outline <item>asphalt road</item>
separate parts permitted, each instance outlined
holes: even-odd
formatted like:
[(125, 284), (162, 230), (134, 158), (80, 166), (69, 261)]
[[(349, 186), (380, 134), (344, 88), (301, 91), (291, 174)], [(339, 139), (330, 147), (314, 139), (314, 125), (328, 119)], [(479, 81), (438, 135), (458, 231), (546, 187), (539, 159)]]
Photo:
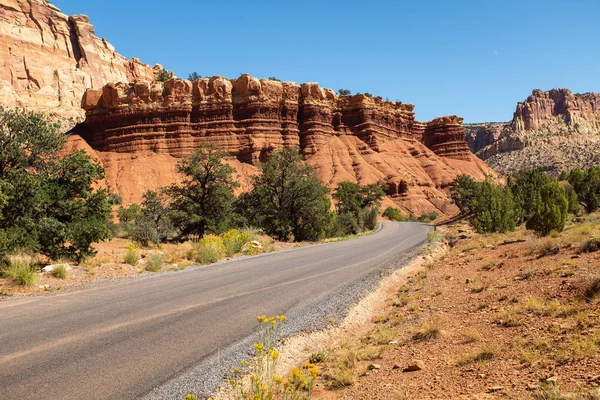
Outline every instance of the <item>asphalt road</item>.
[(133, 399), (140, 398), (224, 349), (251, 336), (257, 329), (256, 315), (301, 315), (312, 300), (353, 282), (358, 282), (383, 263), (417, 245), (425, 239), (430, 227), (415, 223), (384, 223), (381, 229), (374, 234), (347, 241), (318, 245), (153, 276), (112, 286), (48, 297), (17, 298), (0, 303), (0, 399)]

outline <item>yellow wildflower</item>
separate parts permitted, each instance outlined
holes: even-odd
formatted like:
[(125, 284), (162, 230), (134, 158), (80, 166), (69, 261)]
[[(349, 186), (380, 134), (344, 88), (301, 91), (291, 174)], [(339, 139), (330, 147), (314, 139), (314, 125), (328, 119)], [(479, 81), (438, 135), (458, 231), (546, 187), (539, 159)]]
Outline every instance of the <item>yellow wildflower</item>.
[(278, 376), (274, 376), (273, 379), (275, 383), (276, 381), (276, 383), (280, 384), (284, 381), (283, 380), (282, 378)]
[(276, 317), (277, 319), (278, 320), (283, 322), (286, 321), (286, 316), (282, 315), (280, 315)]
[(254, 346), (255, 350), (259, 352), (263, 352), (264, 350), (264, 345), (260, 343), (255, 343)]
[(278, 359), (279, 355), (278, 351), (274, 349), (271, 349), (270, 352), (270, 357), (274, 360)]
[(301, 370), (298, 368), (294, 368), (291, 370), (292, 376), (292, 377), (297, 378), (299, 378), (301, 375)]

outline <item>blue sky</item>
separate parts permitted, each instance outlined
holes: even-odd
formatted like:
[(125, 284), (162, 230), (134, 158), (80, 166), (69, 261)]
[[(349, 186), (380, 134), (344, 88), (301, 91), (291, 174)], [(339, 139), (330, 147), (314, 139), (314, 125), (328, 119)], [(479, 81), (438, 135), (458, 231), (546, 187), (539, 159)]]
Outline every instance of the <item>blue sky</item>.
[(522, 101), (536, 88), (546, 90), (556, 87), (568, 87), (574, 92), (600, 91), (600, 0), (479, 0), (475, 1), (333, 0), (280, 0), (276, 1), (226, 0), (99, 0), (50, 0), (66, 14), (87, 14), (99, 37), (105, 37), (126, 57), (137, 57), (149, 65), (159, 63), (182, 78), (196, 70), (201, 76), (218, 75), (234, 78), (246, 72), (258, 77), (274, 76), (282, 80), (301, 82), (318, 82), (324, 87), (349, 89), (353, 92), (366, 92), (415, 105), (417, 120), (426, 121), (438, 116), (453, 114), (464, 116), (465, 122), (506, 121), (511, 119), (517, 102)]

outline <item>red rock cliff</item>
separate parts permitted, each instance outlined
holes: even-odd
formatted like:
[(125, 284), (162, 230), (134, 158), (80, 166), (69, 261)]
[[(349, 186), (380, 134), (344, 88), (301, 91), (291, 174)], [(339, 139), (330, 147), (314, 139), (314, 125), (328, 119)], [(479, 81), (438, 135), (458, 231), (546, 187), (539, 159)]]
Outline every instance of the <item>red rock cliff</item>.
[(0, 104), (9, 107), (21, 107), (41, 111), (55, 111), (62, 116), (77, 117), (83, 116), (80, 106), (81, 97), (87, 88), (100, 88), (107, 83), (115, 81), (154, 80), (155, 70), (136, 59), (129, 60), (118, 54), (110, 43), (95, 36), (94, 29), (86, 16), (82, 15), (68, 17), (46, 0), (0, 0)]
[[(141, 82), (109, 84), (100, 90), (87, 90), (81, 104), (86, 111), (86, 121), (75, 130), (107, 164), (109, 183), (124, 195), (126, 201), (137, 201), (143, 191), (174, 180), (174, 166), (178, 158), (193, 151), (203, 142), (213, 142), (235, 157), (234, 165), (240, 174), (238, 178), (247, 188), (250, 176), (256, 171), (253, 165), (267, 157), (271, 151), (284, 147), (299, 146), (307, 163), (314, 166), (321, 180), (331, 187), (344, 180), (366, 183), (385, 181), (390, 184), (388, 203), (417, 214), (434, 211), (450, 214), (455, 211), (448, 198), (447, 188), (457, 174), (466, 172), (481, 179), (490, 170), (469, 152), (459, 117), (438, 118), (427, 125), (415, 121), (412, 105), (359, 95), (338, 97), (332, 90), (320, 88), (316, 83), (279, 82), (244, 75), (232, 81), (218, 76), (191, 82), (180, 79), (171, 79), (163, 84)], [(145, 189), (131, 191), (126, 180), (137, 182)], [(148, 158), (157, 160), (152, 172), (145, 172)], [(135, 176), (128, 172), (139, 164), (139, 173)], [(159, 159), (166, 169), (158, 168)], [(121, 172), (113, 175), (114, 168)]]

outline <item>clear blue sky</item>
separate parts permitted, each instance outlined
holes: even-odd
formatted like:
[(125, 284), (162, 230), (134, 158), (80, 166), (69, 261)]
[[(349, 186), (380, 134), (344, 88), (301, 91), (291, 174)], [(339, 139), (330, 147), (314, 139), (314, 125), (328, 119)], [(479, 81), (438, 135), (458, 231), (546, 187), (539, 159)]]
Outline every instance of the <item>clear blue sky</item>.
[(476, 0), (470, 1), (338, 0), (280, 0), (276, 1), (228, 0), (50, 0), (66, 14), (87, 14), (99, 37), (105, 37), (126, 57), (137, 57), (149, 65), (158, 63), (185, 79), (192, 70), (203, 76), (219, 75), (234, 78), (246, 72), (258, 77), (274, 76), (282, 80), (301, 82), (318, 82), (324, 87), (349, 89), (353, 92), (366, 92), (415, 105), (417, 119), (424, 121), (443, 115), (456, 114), (464, 117), (466, 122), (506, 121), (511, 119), (517, 101), (522, 101), (536, 88), (546, 90), (556, 87), (568, 87), (574, 92), (600, 91), (600, 0)]

